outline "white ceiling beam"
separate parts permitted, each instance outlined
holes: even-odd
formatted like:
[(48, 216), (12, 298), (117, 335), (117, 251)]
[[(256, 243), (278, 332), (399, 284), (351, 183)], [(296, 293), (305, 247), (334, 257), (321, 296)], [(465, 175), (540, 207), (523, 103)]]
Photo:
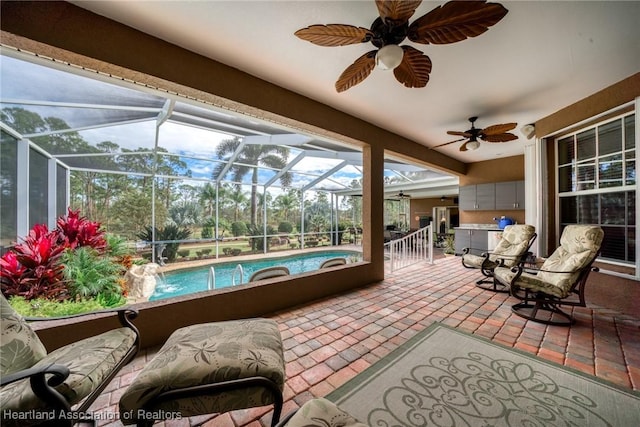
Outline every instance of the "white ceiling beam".
[(248, 145), (276, 145), (295, 146), (299, 146), (312, 141), (312, 138), (298, 134), (276, 134), (274, 135), (253, 135), (244, 137), (244, 142)]
[(155, 120), (155, 117), (149, 117), (149, 118), (130, 120), (109, 123), (96, 125), (92, 125), (49, 131), (24, 135), (25, 138), (31, 138), (65, 133), (82, 131), (115, 126), (125, 125), (144, 122), (151, 121)]
[(89, 109), (103, 109), (125, 111), (150, 112), (155, 113), (161, 110), (157, 107), (141, 107), (121, 105), (107, 104), (79, 103), (59, 102), (40, 100), (29, 100), (10, 98), (3, 98), (1, 103), (12, 104), (27, 105), (51, 107), (76, 108)]
[[(260, 131), (250, 128), (233, 124), (227, 122), (210, 119), (183, 113), (181, 112), (173, 112), (173, 117), (184, 117), (194, 121), (201, 122), (203, 123), (204, 128), (215, 131), (217, 130), (214, 126), (222, 126), (229, 129), (241, 131), (247, 133), (262, 135), (269, 135), (264, 132)], [(185, 125), (198, 126), (194, 123), (182, 122), (179, 120), (175, 119), (175, 122)]]
[(289, 171), (294, 166), (298, 163), (305, 157), (306, 153), (304, 151), (300, 153), (292, 160), (281, 170), (277, 174), (264, 184), (264, 187), (267, 188), (271, 186), (275, 182), (283, 175)]
[(160, 127), (164, 122), (166, 122), (171, 115), (175, 105), (175, 100), (171, 99), (166, 99), (161, 111), (158, 114), (156, 118), (156, 127)]
[(306, 191), (314, 186), (318, 183), (322, 181), (341, 169), (349, 163), (345, 161), (335, 166), (334, 167), (312, 181), (302, 188), (302, 191)]

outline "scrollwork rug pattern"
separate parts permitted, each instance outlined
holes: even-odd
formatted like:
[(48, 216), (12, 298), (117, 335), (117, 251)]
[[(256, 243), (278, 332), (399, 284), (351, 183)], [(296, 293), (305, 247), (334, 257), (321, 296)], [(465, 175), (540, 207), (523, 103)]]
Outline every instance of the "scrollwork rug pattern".
[(449, 427), (459, 426), (488, 427), (612, 426), (617, 427), (640, 426), (640, 393), (622, 389), (593, 377), (492, 342), (483, 338), (438, 324), (434, 324), (336, 390), (327, 397), (359, 420), (376, 427), (426, 426)]

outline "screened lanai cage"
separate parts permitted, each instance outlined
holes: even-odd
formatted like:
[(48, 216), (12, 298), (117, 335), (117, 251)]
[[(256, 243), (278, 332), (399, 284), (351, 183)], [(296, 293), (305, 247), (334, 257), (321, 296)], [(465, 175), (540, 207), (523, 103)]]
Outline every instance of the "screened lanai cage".
[[(70, 209), (100, 224), (108, 232), (122, 237), (147, 258), (171, 261), (198, 256), (220, 256), (249, 252), (258, 253), (277, 250), (358, 243), (362, 227), (362, 150), (344, 142), (295, 131), (257, 117), (245, 116), (208, 105), (204, 102), (54, 61), (4, 49), (1, 58), (1, 226), (0, 235), (3, 252), (39, 223), (54, 227), (57, 219)], [(386, 189), (391, 197), (401, 189), (430, 187), (457, 179), (389, 157), (385, 164)], [(406, 203), (401, 200), (388, 206), (388, 218), (406, 218)]]

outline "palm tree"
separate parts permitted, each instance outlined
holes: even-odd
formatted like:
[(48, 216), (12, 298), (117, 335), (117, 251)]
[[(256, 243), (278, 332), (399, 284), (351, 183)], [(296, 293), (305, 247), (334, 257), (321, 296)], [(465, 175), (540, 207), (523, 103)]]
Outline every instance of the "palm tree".
[(275, 207), (280, 210), (284, 220), (289, 222), (289, 217), (291, 212), (299, 206), (299, 198), (294, 194), (294, 190), (290, 190), (290, 191), (284, 194), (277, 196), (274, 202)]
[(233, 214), (234, 222), (238, 222), (238, 216), (243, 206), (246, 206), (247, 198), (245, 194), (242, 190), (241, 185), (234, 185), (234, 191), (230, 191), (227, 196), (231, 202), (233, 206)]
[(216, 197), (216, 188), (210, 183), (206, 183), (201, 189), (199, 197), (200, 202), (204, 208), (207, 216), (213, 216), (215, 207)]
[[(259, 166), (264, 166), (276, 169), (281, 169), (285, 167), (288, 161), (289, 149), (286, 147), (271, 145), (256, 145), (246, 145), (236, 158), (230, 170), (234, 182), (242, 182), (242, 178), (249, 173), (251, 173), (251, 193), (250, 197), (251, 205), (251, 225), (257, 225), (257, 198), (258, 172)], [(228, 159), (236, 152), (239, 147), (241, 142), (239, 138), (233, 138), (235, 139), (223, 141), (218, 147), (216, 153), (218, 158), (223, 159)], [(279, 177), (281, 184), (285, 187), (289, 186), (291, 182), (291, 176), (288, 172)], [(226, 165), (221, 162), (216, 168), (213, 175), (218, 179), (223, 178), (219, 176)]]

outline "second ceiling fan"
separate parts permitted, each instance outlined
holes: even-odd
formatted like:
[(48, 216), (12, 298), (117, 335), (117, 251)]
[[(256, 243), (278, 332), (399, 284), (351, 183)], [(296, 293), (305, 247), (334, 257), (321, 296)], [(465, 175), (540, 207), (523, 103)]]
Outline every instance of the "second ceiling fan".
[(512, 133), (508, 132), (516, 127), (518, 123), (509, 123), (493, 125), (482, 129), (475, 128), (474, 123), (477, 119), (477, 117), (468, 118), (471, 123), (471, 128), (466, 131), (448, 131), (447, 134), (459, 136), (463, 137), (431, 148), (438, 148), (458, 142), (466, 140), (460, 147), (460, 151), (476, 150), (480, 145), (478, 139), (486, 142), (497, 143), (507, 142), (517, 139), (518, 137)]

